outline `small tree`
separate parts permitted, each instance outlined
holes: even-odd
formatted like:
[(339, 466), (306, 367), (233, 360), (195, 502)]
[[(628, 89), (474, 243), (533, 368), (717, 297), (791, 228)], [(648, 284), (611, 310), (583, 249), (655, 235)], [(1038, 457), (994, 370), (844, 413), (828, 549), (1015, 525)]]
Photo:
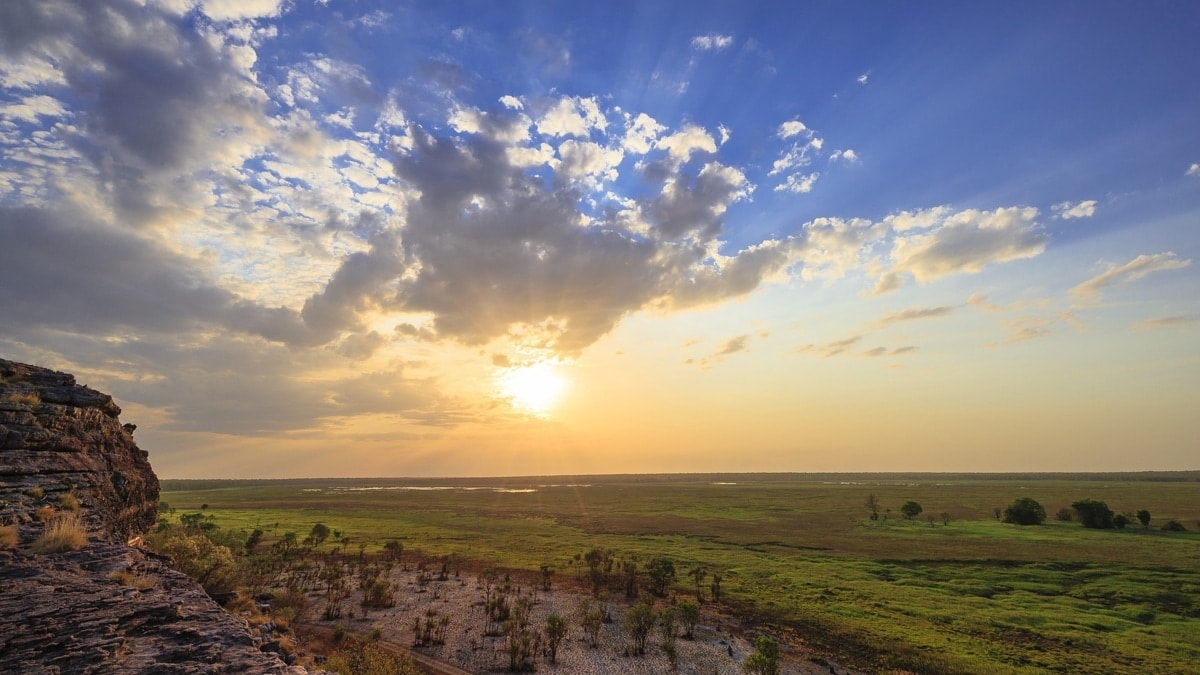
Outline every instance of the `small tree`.
[(605, 613), (603, 609), (598, 607), (589, 599), (586, 599), (580, 603), (578, 613), (581, 626), (588, 639), (589, 645), (593, 648), (598, 647), (598, 636), (604, 621)]
[(1177, 521), (1172, 519), (1163, 525), (1161, 529), (1164, 531), (1175, 532), (1188, 532), (1185, 526)]
[(694, 639), (694, 629), (699, 620), (699, 604), (689, 600), (684, 600), (679, 602), (676, 606), (679, 618), (683, 625), (685, 630), (684, 637), (689, 640)]
[(914, 501), (907, 501), (901, 506), (900, 510), (902, 514), (906, 519), (911, 520), (915, 519), (923, 510), (922, 506), (918, 503)]
[(665, 596), (667, 591), (676, 578), (676, 571), (672, 560), (664, 557), (659, 557), (651, 560), (647, 565), (649, 578), (651, 582), (650, 589), (653, 594), (660, 597)]
[(568, 629), (567, 621), (561, 616), (557, 614), (551, 614), (546, 617), (546, 622), (544, 630), (547, 642), (547, 651), (550, 663), (554, 664), (556, 661), (556, 656), (559, 645), (567, 633)]
[(626, 613), (624, 627), (632, 641), (631, 650), (634, 655), (645, 655), (645, 643), (656, 622), (656, 615), (648, 602), (641, 601), (629, 609)]
[(1136, 516), (1138, 520), (1142, 525), (1144, 529), (1147, 529), (1151, 519), (1151, 515), (1148, 510), (1142, 509), (1137, 512)]
[(1129, 518), (1124, 514), (1118, 513), (1113, 516), (1113, 524), (1115, 528), (1120, 529), (1124, 529), (1129, 523)]
[(313, 527), (309, 535), (313, 542), (314, 546), (318, 547), (330, 536), (331, 532), (329, 527), (322, 523), (318, 522)]
[(698, 565), (691, 567), (688, 571), (688, 576), (694, 580), (695, 584), (697, 602), (703, 602), (702, 589), (702, 584), (707, 575), (707, 568), (702, 565)]
[(1096, 529), (1110, 529), (1114, 527), (1113, 512), (1104, 502), (1090, 499), (1073, 502), (1072, 506), (1079, 515), (1084, 527)]
[(1073, 512), (1070, 508), (1066, 507), (1061, 507), (1057, 512), (1055, 516), (1057, 520), (1065, 522), (1069, 522), (1073, 520)]
[(710, 585), (710, 589), (712, 597), (712, 601), (719, 604), (721, 595), (721, 584), (723, 577), (719, 571), (712, 571), (712, 580)]
[(868, 495), (865, 501), (865, 505), (869, 512), (869, 519), (876, 522), (879, 518), (879, 507), (880, 505), (877, 497), (872, 493)]
[(555, 573), (554, 568), (548, 564), (542, 563), (539, 568), (541, 578), (542, 588), (545, 591), (551, 591), (552, 579)]
[(1046, 520), (1046, 512), (1040, 503), (1029, 497), (1022, 497), (1017, 499), (1004, 510), (1004, 522), (1019, 525), (1040, 525)]
[(749, 655), (744, 664), (743, 671), (754, 675), (778, 675), (780, 651), (779, 644), (769, 636), (761, 635), (755, 640), (755, 651)]

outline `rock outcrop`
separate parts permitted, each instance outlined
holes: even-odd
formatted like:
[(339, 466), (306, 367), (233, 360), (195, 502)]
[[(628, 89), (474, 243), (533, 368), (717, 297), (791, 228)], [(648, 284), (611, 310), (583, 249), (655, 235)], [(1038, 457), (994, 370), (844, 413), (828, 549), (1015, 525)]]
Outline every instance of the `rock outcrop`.
[[(120, 409), (108, 395), (76, 384), (73, 376), (0, 358), (0, 673), (305, 673), (305, 669), (287, 666), (275, 655), (255, 648), (247, 622), (223, 611), (192, 579), (169, 568), (166, 559), (127, 544), (156, 523), (159, 486), (145, 453), (132, 441), (133, 426), (119, 423)], [(43, 552), (35, 542), (64, 514), (77, 526), (78, 542), (55, 552)]]

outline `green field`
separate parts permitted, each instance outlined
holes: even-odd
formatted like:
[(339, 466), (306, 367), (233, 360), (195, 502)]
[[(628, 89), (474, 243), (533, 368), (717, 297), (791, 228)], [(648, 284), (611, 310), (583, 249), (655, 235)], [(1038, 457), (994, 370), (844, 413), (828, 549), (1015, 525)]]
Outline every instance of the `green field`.
[[(282, 481), (164, 481), (162, 499), (179, 512), (206, 508), (222, 528), (266, 531), (268, 541), (292, 530), (303, 536), (318, 521), (374, 551), (391, 538), (401, 538), (407, 550), (532, 571), (549, 562), (563, 575), (574, 575), (576, 556), (598, 546), (641, 557), (670, 556), (682, 572), (695, 563), (723, 572), (725, 603), (737, 614), (865, 670), (959, 673), (1115, 672), (1195, 673), (1200, 651), (1200, 472), (1161, 474), (1061, 475), (705, 475), (484, 479), (337, 479)], [(1085, 498), (1103, 500), (1117, 513), (1149, 510), (1153, 518), (1148, 529), (1136, 522), (1122, 530), (1092, 530), (1053, 518), (1058, 509)], [(993, 511), (1022, 496), (1037, 499), (1051, 516), (1044, 525), (1023, 527), (998, 522)], [(911, 499), (925, 508), (918, 520), (903, 520), (898, 507)], [(864, 503), (870, 493), (880, 499), (881, 520), (871, 521)], [(1169, 518), (1184, 524), (1190, 532), (1172, 534), (1159, 529)], [(679, 590), (687, 593), (689, 580), (680, 573)]]

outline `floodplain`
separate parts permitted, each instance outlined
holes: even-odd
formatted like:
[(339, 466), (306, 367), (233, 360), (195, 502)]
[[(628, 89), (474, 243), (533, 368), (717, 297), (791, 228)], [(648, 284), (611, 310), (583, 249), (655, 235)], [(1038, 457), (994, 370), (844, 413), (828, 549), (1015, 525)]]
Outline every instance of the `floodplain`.
[[(721, 575), (721, 601), (742, 622), (869, 672), (974, 673), (1101, 672), (1191, 672), (1200, 654), (1200, 472), (1112, 474), (704, 474), (494, 478), (163, 481), (162, 500), (179, 512), (205, 511), (223, 529), (265, 532), (265, 542), (295, 531), (302, 536), (318, 521), (339, 532), (350, 547), (379, 552), (389, 540), (401, 540), (406, 550), (454, 558), (462, 564), (532, 571), (548, 564), (566, 579), (584, 573), (581, 556), (595, 547), (638, 558), (671, 557), (680, 571), (699, 566)], [(1084, 499), (1100, 500), (1130, 521), (1123, 529), (1090, 529), (1055, 516)], [(1050, 516), (1039, 526), (1003, 523), (997, 513), (1022, 496), (1037, 500)], [(900, 507), (909, 500), (922, 505), (920, 516), (905, 518)], [(676, 584), (680, 595), (691, 593), (691, 581), (681, 573)], [(867, 503), (872, 495), (878, 504), (878, 519), (871, 519)], [(1132, 515), (1142, 509), (1152, 516), (1146, 527)], [(1163, 531), (1169, 520), (1184, 525), (1186, 532)]]

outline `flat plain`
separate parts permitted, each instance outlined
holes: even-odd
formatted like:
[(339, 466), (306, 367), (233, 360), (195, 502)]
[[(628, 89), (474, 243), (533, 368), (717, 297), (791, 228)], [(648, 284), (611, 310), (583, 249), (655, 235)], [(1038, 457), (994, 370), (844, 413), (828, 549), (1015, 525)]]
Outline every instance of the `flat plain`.
[[(1200, 655), (1200, 472), (1121, 474), (707, 474), (445, 479), (323, 479), (240, 481), (163, 481), (162, 500), (179, 512), (205, 511), (223, 529), (265, 532), (265, 543), (293, 531), (302, 537), (319, 521), (349, 540), (348, 547), (376, 551), (393, 538), (428, 556), (452, 556), (462, 565), (535, 571), (545, 563), (568, 579), (584, 573), (581, 555), (596, 547), (645, 560), (665, 556), (675, 561), (679, 596), (695, 592), (685, 572), (698, 565), (721, 574), (722, 603), (745, 623), (868, 672), (907, 671), (926, 673), (1193, 672)], [(1102, 500), (1117, 513), (1151, 512), (1149, 528), (1135, 519), (1125, 529), (1088, 529), (1054, 515), (1082, 499)], [(1050, 517), (1039, 527), (1001, 523), (995, 513), (1022, 496), (1042, 503)], [(903, 519), (899, 507), (908, 500), (924, 507), (916, 519)], [(871, 494), (879, 501), (880, 517), (872, 521), (865, 503)], [(1160, 527), (1172, 519), (1190, 531), (1169, 533)]]

